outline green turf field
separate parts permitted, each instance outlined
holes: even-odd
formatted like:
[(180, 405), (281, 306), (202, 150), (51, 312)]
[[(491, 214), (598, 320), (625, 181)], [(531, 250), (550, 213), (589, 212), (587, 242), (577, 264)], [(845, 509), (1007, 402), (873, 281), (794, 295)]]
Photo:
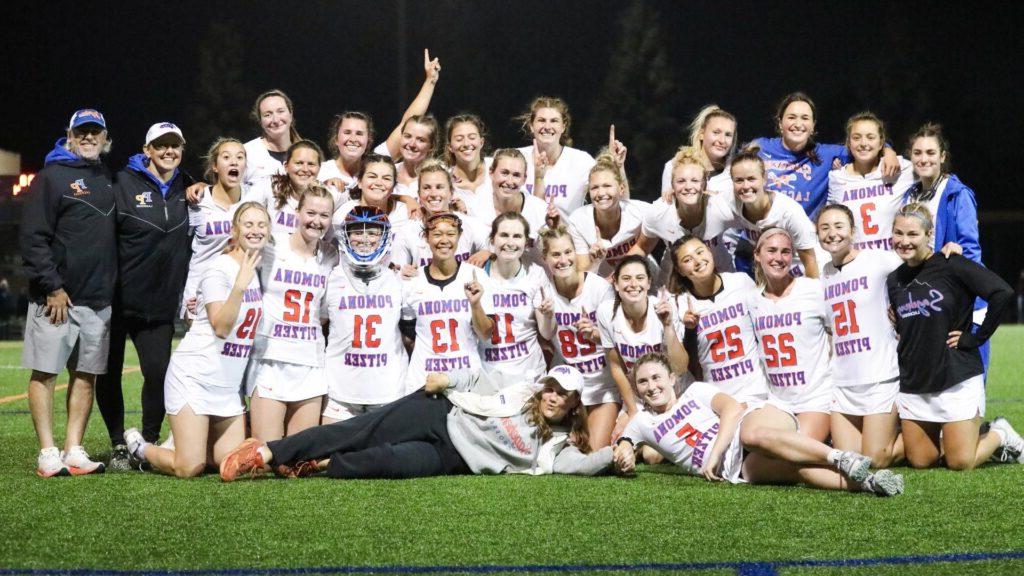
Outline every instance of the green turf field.
[[(87, 569), (135, 570), (234, 569), (227, 574), (288, 573), (533, 573), (670, 574), (688, 568), (702, 574), (798, 574), (815, 575), (1024, 573), (1024, 466), (990, 466), (968, 473), (905, 470), (907, 494), (893, 499), (798, 488), (733, 486), (677, 475), (668, 466), (642, 467), (636, 479), (548, 477), (458, 477), (402, 481), (260, 480), (222, 484), (215, 475), (184, 481), (141, 472), (43, 480), (34, 476), (36, 443), (24, 398), (28, 372), (19, 369), (20, 343), (0, 343), (0, 574)], [(988, 416), (1004, 415), (1024, 430), (1024, 394), (1019, 385), (1024, 368), (1024, 327), (1005, 326), (996, 334), (988, 398)], [(839, 566), (799, 562), (1009, 552), (1016, 557), (972, 561)], [(129, 425), (138, 425), (138, 392), (142, 377), (135, 371), (125, 376)], [(85, 445), (93, 455), (109, 450), (102, 421), (95, 410)], [(63, 422), (63, 392), (58, 392), (56, 421)], [(299, 569), (257, 572), (254, 568)], [(125, 364), (137, 363), (130, 350)]]

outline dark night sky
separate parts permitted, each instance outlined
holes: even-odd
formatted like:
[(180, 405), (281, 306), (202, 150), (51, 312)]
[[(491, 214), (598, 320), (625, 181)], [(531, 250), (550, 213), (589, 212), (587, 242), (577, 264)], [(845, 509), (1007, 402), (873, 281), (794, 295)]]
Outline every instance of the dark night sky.
[[(840, 141), (844, 120), (854, 112), (871, 108), (890, 124), (890, 138), (901, 152), (907, 135), (926, 119), (944, 122), (951, 140), (956, 172), (977, 191), (982, 210), (1024, 210), (1021, 194), (1000, 192), (1020, 185), (1009, 168), (1021, 160), (1015, 148), (1023, 128), (1019, 95), (1022, 66), (1011, 54), (1024, 52), (1018, 32), (1024, 22), (1019, 11), (997, 3), (987, 7), (972, 3), (940, 8), (919, 2), (895, 7), (879, 3), (659, 2), (661, 32), (677, 86), (672, 112), (684, 125), (700, 106), (713, 101), (738, 115), (741, 141), (774, 133), (770, 117), (777, 99), (798, 88), (815, 97), (819, 110), (819, 141)], [(21, 152), (25, 168), (36, 169), (76, 108), (93, 105), (106, 114), (116, 146), (110, 164), (118, 167), (140, 146), (146, 127), (163, 119), (179, 122), (188, 138), (197, 98), (200, 45), (210, 43), (212, 21), (240, 35), (243, 47), (237, 63), (242, 91), (231, 109), (246, 111), (259, 91), (278, 86), (294, 99), (299, 130), (322, 143), (332, 114), (347, 109), (366, 110), (377, 120), (378, 132), (390, 131), (406, 103), (399, 101), (397, 4), (393, 2), (310, 2), (183, 2), (159, 11), (147, 3), (43, 2), (9, 8), (1, 41), (6, 68), (0, 148)], [(583, 126), (606, 75), (608, 57), (617, 44), (624, 2), (589, 2), (448, 0), (443, 2), (407, 2), (405, 48), (409, 63), (405, 77), (410, 97), (422, 82), (421, 51), (424, 46), (441, 59), (443, 72), (431, 109), (441, 119), (463, 110), (479, 112), (491, 127), (493, 144), (520, 145), (523, 141), (510, 120), (537, 93), (559, 94), (569, 101), (578, 125)], [(680, 142), (672, 141), (658, 158), (638, 162), (662, 164)], [(577, 139), (577, 144), (594, 152), (603, 142)], [(248, 139), (256, 134), (251, 126), (238, 136)], [(629, 145), (629, 133), (618, 135)]]

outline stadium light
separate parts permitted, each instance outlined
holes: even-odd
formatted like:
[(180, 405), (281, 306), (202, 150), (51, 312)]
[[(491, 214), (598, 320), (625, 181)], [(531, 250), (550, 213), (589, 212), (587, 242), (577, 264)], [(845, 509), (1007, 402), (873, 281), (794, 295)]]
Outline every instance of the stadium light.
[(19, 175), (18, 182), (12, 188), (12, 196), (18, 196), (21, 191), (29, 186), (34, 178), (36, 174), (28, 173), (23, 173)]

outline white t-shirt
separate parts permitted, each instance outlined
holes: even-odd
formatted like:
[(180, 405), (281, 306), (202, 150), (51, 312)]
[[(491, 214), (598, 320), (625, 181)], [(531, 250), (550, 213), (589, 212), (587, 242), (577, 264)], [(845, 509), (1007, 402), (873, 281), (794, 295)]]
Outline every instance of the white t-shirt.
[[(720, 194), (712, 197), (707, 204), (719, 204), (725, 206), (725, 211), (732, 214), (732, 221), (725, 224), (726, 228), (737, 228), (749, 230), (748, 235), (752, 243), (756, 243), (761, 231), (773, 227), (783, 228), (792, 236), (794, 250), (814, 249), (817, 245), (816, 230), (800, 204), (784, 194), (769, 192), (772, 196), (772, 204), (764, 218), (756, 222), (749, 221), (743, 215), (743, 204), (732, 194)], [(722, 212), (720, 206), (714, 212), (708, 211), (709, 218)]]
[(269, 180), (272, 175), (285, 173), (283, 163), (272, 157), (262, 137), (258, 137), (243, 144), (246, 152), (246, 168), (243, 180), (247, 186), (251, 187)]
[[(545, 199), (554, 197), (554, 203), (564, 218), (583, 205), (586, 197), (589, 173), (596, 161), (588, 152), (563, 145), (562, 151), (556, 163), (547, 170), (544, 181), (545, 187)], [(526, 157), (527, 169), (525, 188), (528, 194), (533, 195), (534, 175), (533, 150), (532, 146), (526, 146), (518, 149)]]
[(681, 334), (684, 328), (682, 320), (692, 298), (693, 310), (701, 316), (696, 327), (699, 360), (703, 373), (703, 379), (741, 402), (767, 398), (767, 381), (758, 350), (754, 331), (748, 309), (747, 300), (757, 289), (750, 277), (742, 273), (721, 273), (722, 289), (708, 299), (701, 299), (686, 292), (675, 296), (676, 322), (676, 333)]
[[(408, 220), (396, 233), (395, 242), (391, 254), (391, 262), (396, 265), (414, 264), (421, 267), (429, 265), (432, 260), (432, 254), (423, 232), (422, 222)], [(490, 245), (489, 238), (489, 228), (484, 226), (479, 219), (460, 213), (455, 213), (462, 221), (463, 230), (457, 245), (455, 257), (458, 262), (464, 261), (478, 251), (488, 249)]]
[[(475, 373), (480, 369), (481, 361), (478, 348), (478, 340), (472, 326), (472, 310), (465, 293), (465, 284), (471, 281), (474, 271), (479, 281), (484, 275), (484, 271), (467, 263), (461, 263), (455, 277), (442, 288), (428, 281), (428, 267), (420, 268), (416, 277), (402, 283), (404, 306), (401, 318), (408, 320), (415, 319), (415, 342), (405, 382), (405, 389), (407, 393), (423, 387), (429, 372), (449, 372), (455, 370), (468, 370)], [(489, 303), (482, 299), (483, 309), (489, 313)]]
[(893, 222), (896, 214), (903, 203), (905, 194), (914, 183), (913, 164), (899, 156), (900, 173), (895, 183), (884, 182), (879, 166), (865, 177), (852, 173), (845, 167), (829, 172), (827, 204), (841, 204), (849, 208), (854, 214), (855, 226), (854, 247), (860, 249), (870, 248), (874, 249), (891, 250)]
[(902, 264), (902, 260), (893, 252), (886, 250), (861, 250), (854, 259), (838, 269), (829, 261), (822, 267), (822, 282), (825, 300), (830, 312), (832, 327), (832, 379), (835, 386), (845, 387), (888, 381), (899, 377), (896, 332), (888, 317), (889, 302), (886, 281), (888, 275)]
[(213, 201), (211, 186), (207, 186), (200, 201), (196, 204), (190, 204), (188, 208), (189, 225), (192, 235), (192, 253), (182, 301), (187, 301), (196, 295), (199, 281), (207, 265), (222, 254), (230, 239), (233, 217), (242, 200), (225, 208)]
[(719, 438), (720, 420), (711, 407), (713, 399), (721, 391), (713, 385), (700, 381), (691, 383), (673, 406), (663, 414), (655, 414), (647, 410), (638, 413), (627, 425), (621, 436), (637, 445), (643, 444), (649, 446), (688, 474), (702, 477), (701, 469), (716, 440), (728, 442), (728, 447), (723, 454), (721, 476), (732, 483), (741, 483), (740, 472), (743, 457), (738, 426), (733, 438)]
[(260, 273), (261, 282), (264, 292), (264, 320), (261, 324), (256, 344), (256, 358), (315, 367), (324, 366), (324, 342), (321, 324), (321, 308), (326, 291), (328, 275), (338, 262), (338, 254), (332, 243), (321, 243), (321, 249), (313, 256), (308, 258), (295, 253), (286, 239), (280, 243), (267, 246), (264, 250)]
[(262, 295), (258, 278), (255, 274), (244, 292), (234, 325), (226, 338), (220, 338), (215, 334), (207, 314), (206, 304), (227, 301), (241, 265), (224, 253), (213, 259), (205, 268), (198, 285), (197, 296), (197, 313), (190, 329), (179, 344), (172, 357), (172, 365), (185, 370), (187, 374), (199, 382), (212, 387), (241, 389), (241, 385), (262, 313)]
[(403, 304), (402, 282), (393, 274), (386, 270), (368, 284), (349, 275), (344, 264), (337, 264), (330, 273), (324, 306), (328, 314), (330, 329), (326, 350), (326, 370), (330, 398), (339, 402), (358, 404), (382, 404), (394, 401), (404, 395), (408, 357), (399, 328)]
[(320, 183), (325, 184), (328, 180), (335, 179), (341, 180), (344, 184), (343, 189), (328, 188), (333, 192), (338, 194), (337, 198), (339, 203), (343, 203), (350, 200), (349, 194), (351, 190), (357, 187), (358, 183), (358, 178), (342, 173), (336, 161), (332, 160), (328, 160), (321, 164), (317, 178)]
[(750, 312), (755, 332), (761, 345), (761, 355), (768, 376), (770, 396), (789, 404), (799, 404), (802, 399), (810, 398), (831, 389), (830, 346), (827, 332), (831, 331), (831, 313), (825, 305), (821, 283), (815, 279), (800, 277), (794, 279), (789, 294), (776, 302), (759, 293), (752, 294), (749, 300)]
[(618, 351), (627, 375), (631, 373), (635, 362), (645, 354), (655, 352), (660, 353), (664, 351), (664, 327), (655, 312), (656, 297), (649, 296), (647, 300), (647, 315), (643, 327), (639, 332), (634, 331), (624, 313), (621, 305), (616, 307), (614, 299), (602, 303), (597, 312), (597, 322), (601, 336), (602, 346), (606, 349), (614, 349)]
[(617, 390), (609, 370), (602, 345), (591, 342), (577, 332), (575, 325), (584, 311), (596, 326), (598, 308), (606, 301), (614, 299), (614, 290), (605, 279), (595, 274), (588, 273), (584, 276), (582, 292), (577, 296), (569, 299), (559, 295), (552, 282), (544, 291), (553, 301), (556, 332), (552, 342), (553, 353), (552, 366), (569, 365), (579, 370), (584, 378), (584, 388), (590, 397), (599, 396), (602, 391), (612, 391)]
[(541, 288), (548, 294), (547, 279), (541, 266), (524, 264), (518, 276), (507, 280), (496, 278), (487, 273), (476, 275), (484, 290), (483, 299), (488, 300), (494, 327), (489, 339), (479, 341), (484, 370), (492, 374), (495, 380), (503, 386), (534, 382), (545, 373), (545, 359), (538, 340), (538, 327), (534, 309), (542, 303)]
[[(613, 272), (619, 261), (623, 259), (638, 240), (643, 222), (649, 217), (649, 213), (653, 211), (651, 204), (637, 200), (620, 200), (621, 213), (619, 229), (610, 240), (602, 240), (611, 244), (603, 261), (592, 263), (591, 270), (606, 277)], [(569, 218), (569, 229), (577, 254), (588, 255), (590, 247), (598, 240), (593, 205), (585, 205), (574, 211)]]

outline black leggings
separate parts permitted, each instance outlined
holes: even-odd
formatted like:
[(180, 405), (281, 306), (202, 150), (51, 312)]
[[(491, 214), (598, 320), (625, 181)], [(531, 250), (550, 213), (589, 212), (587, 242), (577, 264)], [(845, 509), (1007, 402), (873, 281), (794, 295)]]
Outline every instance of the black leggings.
[(130, 336), (136, 348), (144, 381), (142, 389), (142, 434), (146, 441), (154, 442), (159, 439), (162, 423), (165, 415), (164, 396), (164, 382), (170, 358), (174, 331), (173, 322), (147, 322), (134, 318), (114, 317), (111, 324), (110, 343), (106, 374), (97, 377), (95, 393), (96, 401), (113, 445), (123, 444), (125, 423), (122, 375), (126, 345), (126, 338)]
[(421, 390), (366, 414), (332, 424), (314, 427), (277, 441), (268, 442), (268, 447), (276, 463), (292, 463), (303, 460), (319, 460), (330, 456), (327, 474), (335, 478), (408, 478), (468, 473), (469, 469), (453, 445), (447, 431), (447, 416), (453, 405), (445, 396), (429, 396)]

